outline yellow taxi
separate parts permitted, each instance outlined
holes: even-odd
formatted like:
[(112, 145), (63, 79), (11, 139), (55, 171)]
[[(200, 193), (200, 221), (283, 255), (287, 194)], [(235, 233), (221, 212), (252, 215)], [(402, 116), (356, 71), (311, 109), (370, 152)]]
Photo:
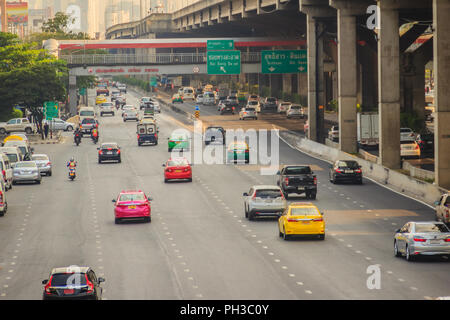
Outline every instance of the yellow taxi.
[(96, 97), (96, 105), (97, 105), (107, 102), (107, 100), (106, 96), (102, 95), (100, 95)]
[(278, 220), (279, 236), (286, 240), (295, 235), (318, 236), (320, 240), (325, 240), (325, 222), (323, 218), (323, 215), (315, 205), (309, 202), (302, 202), (300, 203), (291, 203), (287, 209), (283, 213)]

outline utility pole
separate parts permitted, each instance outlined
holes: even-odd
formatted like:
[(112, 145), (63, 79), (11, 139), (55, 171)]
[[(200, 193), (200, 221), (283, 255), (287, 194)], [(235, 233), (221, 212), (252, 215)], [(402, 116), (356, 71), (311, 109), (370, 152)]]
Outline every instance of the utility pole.
[(8, 32), (7, 17), (6, 4), (6, 0), (0, 0), (1, 18), (1, 31), (4, 32)]

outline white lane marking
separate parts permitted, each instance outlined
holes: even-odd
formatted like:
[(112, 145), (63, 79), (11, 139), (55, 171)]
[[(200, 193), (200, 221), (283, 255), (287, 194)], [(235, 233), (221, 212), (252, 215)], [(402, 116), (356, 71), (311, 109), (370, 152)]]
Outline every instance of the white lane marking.
[(393, 272), (391, 271), (387, 271), (388, 274), (393, 274)]
[(289, 269), (288, 268), (287, 266), (282, 266), (281, 268), (285, 270)]
[(353, 246), (350, 244), (348, 244), (347, 247), (350, 248)]
[(310, 294), (312, 294), (312, 291), (308, 290), (305, 290), (305, 293)]
[(274, 259), (275, 262), (279, 263), (281, 261), (278, 259)]
[(303, 282), (296, 282), (297, 285), (303, 286), (304, 285)]
[(416, 291), (419, 289), (415, 287), (410, 287), (411, 290)]
[(289, 274), (290, 277), (295, 277), (295, 274), (291, 274), (293, 273)]
[(365, 259), (370, 261), (371, 260), (373, 259), (369, 257), (365, 257)]
[(354, 251), (358, 254), (361, 254), (362, 252), (358, 250)]
[(262, 246), (262, 248), (267, 249), (269, 248), (266, 246)]
[(399, 277), (398, 281), (402, 282), (406, 281), (404, 279), (400, 278)]
[(274, 253), (272, 252), (268, 252), (269, 255), (274, 255)]

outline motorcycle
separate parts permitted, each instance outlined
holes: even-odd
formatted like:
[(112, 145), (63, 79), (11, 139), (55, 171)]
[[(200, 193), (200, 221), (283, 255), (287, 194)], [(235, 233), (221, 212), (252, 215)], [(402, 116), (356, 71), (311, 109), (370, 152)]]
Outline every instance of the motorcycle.
[(72, 182), (74, 180), (76, 176), (75, 169), (76, 168), (69, 168), (69, 178)]
[(74, 142), (75, 142), (77, 146), (81, 143), (81, 138), (79, 134), (78, 134), (74, 136)]
[(91, 135), (91, 138), (95, 145), (96, 143), (97, 145), (98, 139), (98, 135)]

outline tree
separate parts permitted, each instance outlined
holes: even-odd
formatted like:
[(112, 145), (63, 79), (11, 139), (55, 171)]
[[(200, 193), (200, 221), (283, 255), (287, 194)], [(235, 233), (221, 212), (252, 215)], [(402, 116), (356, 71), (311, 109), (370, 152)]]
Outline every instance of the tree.
[(4, 44), (0, 49), (0, 94), (0, 110), (4, 113), (11, 113), (13, 106), (20, 104), (27, 107), (32, 113), (33, 119), (36, 124), (39, 131), (41, 132), (43, 116), (42, 106), (44, 102), (49, 101), (65, 100), (66, 94), (66, 85), (63, 79), (67, 78), (68, 70), (65, 61), (56, 59), (43, 50), (30, 49), (31, 44), (23, 44), (19, 42), (17, 36), (12, 36), (9, 34), (0, 32), (0, 43)]
[(54, 17), (53, 19), (49, 19), (45, 22), (44, 22), (42, 27), (42, 31), (48, 33), (71, 33), (69, 32), (68, 31), (68, 27), (69, 23), (73, 23), (75, 22), (75, 18), (71, 18), (71, 17), (61, 12), (57, 12)]

